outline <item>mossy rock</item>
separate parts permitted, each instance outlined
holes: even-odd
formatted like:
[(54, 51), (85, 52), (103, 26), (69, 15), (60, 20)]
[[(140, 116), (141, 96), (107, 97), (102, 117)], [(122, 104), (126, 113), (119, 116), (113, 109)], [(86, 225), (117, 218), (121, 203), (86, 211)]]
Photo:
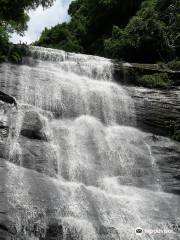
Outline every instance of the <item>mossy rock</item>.
[(180, 60), (176, 60), (172, 61), (168, 63), (168, 67), (172, 70), (176, 71), (180, 71)]
[(156, 74), (143, 75), (143, 76), (138, 79), (140, 80), (138, 80), (141, 85), (145, 87), (151, 88), (155, 88), (166, 89), (170, 88), (173, 84), (172, 80), (170, 79), (167, 73), (154, 73)]

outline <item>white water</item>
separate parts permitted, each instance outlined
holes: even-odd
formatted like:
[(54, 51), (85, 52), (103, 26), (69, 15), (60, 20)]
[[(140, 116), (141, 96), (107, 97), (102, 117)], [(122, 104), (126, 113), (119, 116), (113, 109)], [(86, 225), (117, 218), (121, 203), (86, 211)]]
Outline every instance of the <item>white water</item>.
[[(55, 178), (48, 178), (47, 183), (48, 190), (46, 192), (46, 183), (41, 183), (43, 191), (36, 187), (37, 175), (24, 169), (18, 177), (18, 168), (10, 164), (9, 179), (8, 185), (11, 193), (15, 192), (11, 203), (14, 207), (19, 206), (29, 211), (33, 211), (33, 199), (30, 192), (35, 192), (38, 200), (43, 202), (48, 198), (49, 203), (39, 203), (38, 210), (43, 212), (43, 219), (40, 224), (40, 228), (46, 228), (50, 221), (47, 212), (49, 206), (52, 217), (60, 220), (63, 227), (63, 240), (69, 240), (67, 231), (71, 231), (71, 240), (96, 240), (165, 239), (178, 239), (178, 235), (174, 233), (164, 234), (151, 234), (147, 233), (137, 236), (134, 231), (138, 227), (148, 230), (169, 229), (168, 224), (173, 221), (178, 219), (178, 197), (162, 192), (159, 171), (150, 147), (147, 141), (150, 135), (135, 128), (136, 120), (133, 101), (122, 86), (113, 82), (113, 65), (110, 60), (98, 57), (68, 53), (56, 50), (31, 47), (32, 57), (24, 60), (24, 64), (20, 66), (5, 64), (1, 66), (1, 88), (9, 90), (9, 94), (15, 95), (22, 106), (16, 118), (11, 117), (15, 122), (16, 133), (14, 138), (9, 139), (11, 146), (10, 161), (19, 155), (19, 165), (27, 168), (36, 160), (40, 161), (29, 168), (38, 171), (38, 164), (50, 169), (43, 172)], [(23, 153), (25, 144), (19, 140), (24, 114), (29, 109), (35, 111), (43, 123), (43, 130), (48, 142), (41, 151), (37, 144), (36, 148), (28, 141), (28, 150), (37, 153), (29, 159)], [(18, 229), (21, 229), (21, 223), (28, 225), (30, 221), (24, 212), (24, 216), (17, 217)], [(50, 171), (55, 163), (56, 175)], [(43, 157), (47, 159), (47, 167), (43, 165)], [(25, 233), (27, 239), (40, 239), (33, 237), (29, 238)], [(16, 189), (13, 185), (13, 181), (17, 183)]]

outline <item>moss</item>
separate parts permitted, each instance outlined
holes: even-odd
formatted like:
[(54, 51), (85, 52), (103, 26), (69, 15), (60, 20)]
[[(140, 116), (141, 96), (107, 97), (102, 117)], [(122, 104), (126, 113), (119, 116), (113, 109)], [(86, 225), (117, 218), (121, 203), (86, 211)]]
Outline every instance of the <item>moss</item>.
[(140, 80), (138, 80), (141, 85), (145, 87), (151, 88), (155, 88), (166, 89), (171, 87), (173, 83), (169, 78), (167, 73), (154, 73), (156, 74), (144, 75), (143, 76), (138, 79)]
[(180, 71), (180, 60), (174, 60), (168, 63), (168, 67), (172, 70), (176, 71)]

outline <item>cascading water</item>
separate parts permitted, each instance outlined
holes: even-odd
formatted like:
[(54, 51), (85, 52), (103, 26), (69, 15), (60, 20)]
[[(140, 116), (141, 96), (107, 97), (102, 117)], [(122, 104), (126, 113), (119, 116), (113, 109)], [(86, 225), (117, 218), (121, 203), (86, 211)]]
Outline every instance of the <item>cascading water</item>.
[[(178, 196), (163, 192), (161, 184), (161, 174), (151, 149), (152, 135), (141, 131), (136, 128), (136, 119), (133, 101), (124, 88), (113, 81), (113, 66), (112, 61), (99, 57), (68, 53), (61, 51), (36, 47), (31, 47), (31, 57), (25, 58), (23, 65), (2, 64), (0, 68), (1, 77), (0, 81), (1, 89), (16, 97), (20, 105), (18, 113), (14, 112), (8, 115), (10, 128), (8, 140), (9, 150), (9, 160), (6, 184), (7, 198), (9, 205), (9, 218), (15, 223), (16, 229), (14, 239), (29, 239), (90, 240), (169, 239), (179, 239), (179, 234), (171, 229), (171, 223), (179, 220), (180, 213)], [(162, 138), (161, 146), (174, 144), (168, 139)], [(138, 227), (144, 230), (140, 235), (134, 232)]]

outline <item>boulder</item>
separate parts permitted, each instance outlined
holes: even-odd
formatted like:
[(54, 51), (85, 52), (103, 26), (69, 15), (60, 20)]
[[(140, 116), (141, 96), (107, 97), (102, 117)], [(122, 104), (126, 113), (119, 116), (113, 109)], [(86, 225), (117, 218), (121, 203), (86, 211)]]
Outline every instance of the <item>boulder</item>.
[(24, 114), (23, 121), (22, 119), (21, 135), (28, 138), (33, 139), (41, 140), (46, 141), (47, 141), (48, 136), (46, 134), (45, 129), (47, 126), (45, 118), (40, 114), (38, 112), (32, 111), (26, 111)]

